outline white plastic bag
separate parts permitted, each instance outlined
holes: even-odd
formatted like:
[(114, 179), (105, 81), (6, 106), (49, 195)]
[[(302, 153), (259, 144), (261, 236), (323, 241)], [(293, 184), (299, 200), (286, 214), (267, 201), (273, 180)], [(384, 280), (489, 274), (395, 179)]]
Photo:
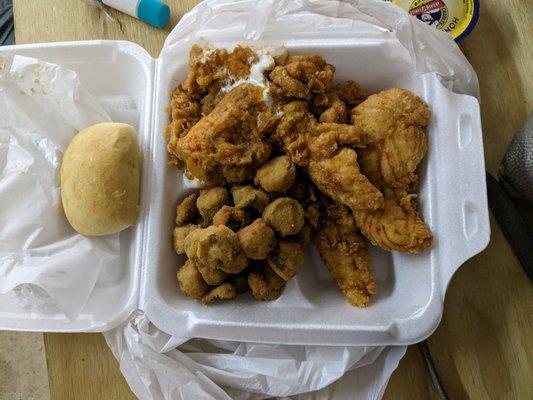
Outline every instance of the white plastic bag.
[(138, 312), (122, 327), (104, 333), (107, 342), (120, 364), (120, 368), (134, 393), (142, 400), (215, 399), (253, 400), (275, 397), (306, 400), (317, 399), (380, 399), (385, 389), (387, 382), (406, 350), (405, 346), (377, 347), (308, 346), (269, 345), (258, 343), (244, 343), (199, 339), (184, 341), (167, 335), (153, 326), (142, 312)]

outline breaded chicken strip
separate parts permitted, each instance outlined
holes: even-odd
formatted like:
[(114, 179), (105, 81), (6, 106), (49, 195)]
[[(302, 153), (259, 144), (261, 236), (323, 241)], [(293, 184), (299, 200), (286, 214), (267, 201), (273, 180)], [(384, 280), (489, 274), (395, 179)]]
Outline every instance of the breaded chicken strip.
[(363, 237), (359, 234), (353, 217), (348, 207), (341, 204), (328, 201), (321, 226), (316, 233), (314, 240), (323, 260), (332, 276), (336, 281), (339, 288), (350, 304), (359, 307), (365, 307), (369, 305), (370, 297), (376, 293), (377, 287), (372, 273), (370, 269), (370, 259), (369, 252)]
[(189, 131), (187, 135), (179, 138), (175, 150), (175, 155), (185, 163), (186, 170), (193, 176), (204, 182), (214, 184), (221, 184), (227, 182), (242, 182), (252, 177), (256, 169), (268, 160), (271, 150), (271, 145), (266, 139), (266, 135), (275, 122), (275, 118), (263, 99), (263, 88), (249, 84), (242, 84), (230, 91), (215, 107), (209, 114), (201, 118)]
[(367, 149), (361, 150), (360, 161), (361, 171), (385, 194), (385, 204), (382, 210), (355, 210), (356, 221), (361, 232), (374, 244), (386, 250), (408, 253), (417, 253), (432, 245), (432, 235), (418, 213), (415, 201), (418, 177), (414, 171), (427, 152), (427, 141), (423, 128), (428, 125), (430, 116), (429, 108), (419, 97), (404, 89), (393, 88), (372, 96), (352, 110), (352, 123), (368, 137)]
[(334, 200), (346, 205), (355, 210), (375, 210), (383, 205), (383, 195), (369, 181), (360, 171), (357, 161), (357, 154), (355, 150), (347, 147), (343, 147), (330, 158), (326, 157), (315, 160), (311, 160), (308, 166), (308, 173), (310, 178), (322, 192), (326, 193), (331, 196)]
[(415, 199), (417, 194), (409, 194), (399, 198), (389, 191), (386, 191), (385, 198), (385, 204), (383, 208), (375, 211), (359, 210), (354, 212), (357, 224), (362, 233), (369, 239), (371, 243), (387, 251), (398, 251), (409, 254), (417, 253), (431, 246), (433, 239), (432, 234), (418, 213)]
[(354, 209), (369, 209), (374, 210), (383, 207), (383, 197), (380, 191), (360, 172), (357, 160), (357, 154), (352, 147), (364, 147), (366, 140), (364, 133), (356, 127), (344, 124), (330, 123), (318, 123), (309, 111), (305, 102), (298, 101), (287, 104), (283, 109), (283, 114), (276, 128), (275, 137), (294, 162), (299, 165), (306, 166), (310, 179), (321, 190), (336, 200)]

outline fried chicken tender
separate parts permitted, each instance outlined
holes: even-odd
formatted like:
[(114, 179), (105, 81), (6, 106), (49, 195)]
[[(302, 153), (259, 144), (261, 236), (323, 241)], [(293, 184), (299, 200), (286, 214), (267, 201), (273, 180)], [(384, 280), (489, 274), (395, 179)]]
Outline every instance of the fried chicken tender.
[(248, 266), (248, 259), (240, 246), (237, 234), (225, 226), (209, 226), (209, 227), (195, 230), (186, 237), (184, 245), (185, 250), (188, 257), (212, 268), (220, 269), (227, 273), (238, 273)]
[(276, 246), (276, 239), (274, 231), (267, 225), (263, 219), (258, 218), (251, 224), (243, 228), (237, 232), (238, 237), (242, 248), (247, 257), (251, 259), (258, 260), (265, 259), (270, 251)]
[(261, 190), (255, 188), (251, 186), (235, 186), (231, 191), (235, 207), (239, 208), (243, 208), (250, 207), (254, 209), (261, 213), (268, 203), (269, 199), (268, 195)]
[(304, 210), (298, 201), (291, 198), (282, 197), (275, 200), (264, 209), (262, 217), (265, 222), (283, 236), (287, 236), (297, 234), (303, 227), (305, 222), (304, 217)]
[(364, 132), (368, 138), (369, 143), (367, 148), (361, 151), (360, 163), (361, 169), (374, 185), (378, 186), (385, 195), (385, 203), (382, 210), (355, 210), (356, 221), (361, 232), (374, 244), (386, 250), (408, 253), (417, 253), (432, 245), (432, 235), (418, 213), (415, 201), (416, 195), (415, 191), (418, 181), (418, 177), (415, 172), (418, 165), (427, 152), (427, 141), (423, 128), (428, 125), (430, 116), (429, 108), (419, 97), (404, 89), (393, 88), (372, 96), (352, 110), (352, 123)]
[(432, 245), (433, 238), (430, 231), (418, 213), (415, 201), (416, 194), (410, 194), (400, 198), (390, 195), (386, 195), (383, 209), (372, 211), (356, 211), (355, 216), (358, 226), (362, 233), (369, 239), (371, 243), (387, 251), (397, 251), (409, 254), (418, 253)]
[(343, 147), (330, 158), (326, 157), (316, 160), (311, 160), (308, 166), (309, 177), (321, 191), (331, 196), (334, 200), (346, 205), (353, 209), (374, 210), (380, 208), (383, 204), (383, 196), (375, 186), (371, 184), (367, 178), (360, 172), (357, 160), (357, 154), (355, 150), (347, 147)]
[(176, 209), (176, 216), (175, 221), (177, 226), (184, 225), (192, 221), (198, 212), (198, 210), (196, 206), (196, 202), (198, 197), (198, 193), (194, 193), (184, 198), (177, 206)]
[(331, 203), (326, 206), (325, 214), (322, 220), (322, 224), (315, 235), (314, 241), (323, 261), (342, 292), (350, 304), (359, 307), (365, 307), (369, 305), (370, 297), (376, 293), (376, 284), (370, 268), (370, 259), (369, 252), (363, 237), (359, 234), (353, 217), (348, 207), (338, 203)]
[(215, 288), (205, 295), (202, 299), (202, 303), (207, 305), (215, 301), (222, 300), (230, 300), (235, 298), (237, 293), (235, 286), (228, 282), (226, 282)]
[(277, 249), (268, 256), (268, 264), (283, 280), (288, 281), (299, 273), (304, 261), (304, 255), (302, 247), (299, 243), (291, 242), (292, 241), (283, 240), (279, 242)]
[(213, 188), (202, 190), (197, 198), (196, 202), (196, 206), (202, 217), (206, 223), (211, 223), (216, 213), (225, 205), (229, 203), (229, 196), (227, 190), (223, 187), (213, 187)]
[(239, 208), (224, 205), (213, 217), (213, 225), (224, 225), (228, 227), (234, 231), (237, 231), (247, 225), (249, 218), (245, 211)]
[(286, 282), (273, 271), (265, 261), (255, 266), (249, 274), (248, 277), (248, 283), (254, 298), (258, 300), (269, 301), (277, 299), (281, 294)]
[(205, 282), (209, 285), (218, 285), (222, 283), (229, 275), (223, 271), (219, 269), (213, 268), (209, 266), (193, 260), (197, 267), (197, 268)]
[(271, 145), (266, 137), (275, 122), (276, 118), (263, 100), (263, 87), (245, 83), (234, 88), (220, 101), (208, 115), (202, 117), (190, 130), (186, 135), (179, 138), (177, 142), (174, 155), (185, 163), (186, 169), (191, 175), (204, 182), (213, 184), (232, 183), (242, 182), (252, 177), (255, 170), (269, 159), (271, 149)]
[(310, 179), (316, 184), (318, 188), (338, 201), (354, 209), (377, 209), (383, 207), (383, 194), (360, 172), (357, 160), (357, 152), (350, 147), (363, 147), (366, 141), (364, 133), (358, 128), (350, 125), (331, 123), (318, 123), (307, 109), (306, 102), (293, 102), (284, 106), (284, 113), (276, 129), (275, 135), (294, 162), (300, 165), (306, 166)]
[(254, 180), (254, 184), (261, 186), (266, 192), (286, 192), (292, 185), (296, 177), (296, 168), (288, 156), (279, 156), (272, 159), (257, 170)]
[(202, 276), (198, 270), (196, 265), (192, 260), (187, 260), (183, 266), (178, 269), (177, 274), (177, 278), (180, 289), (185, 295), (191, 298), (196, 299), (201, 299), (209, 289), (207, 283), (203, 280)]
[(270, 74), (269, 77), (272, 83), (271, 91), (278, 96), (310, 100), (313, 93), (324, 93), (330, 88), (335, 70), (333, 66), (329, 64), (320, 55), (296, 55), (288, 57), (285, 65), (276, 66)]
[(187, 225), (179, 226), (175, 227), (173, 233), (173, 247), (177, 254), (184, 254), (185, 252), (184, 242), (186, 237), (193, 231), (200, 228), (197, 224), (188, 224)]

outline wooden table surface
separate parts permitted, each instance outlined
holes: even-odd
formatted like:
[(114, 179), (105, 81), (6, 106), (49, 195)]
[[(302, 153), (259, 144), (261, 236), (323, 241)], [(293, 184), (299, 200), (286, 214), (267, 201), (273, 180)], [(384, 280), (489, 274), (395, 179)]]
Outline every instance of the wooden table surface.
[[(533, 399), (533, 316), (533, 293), (531, 285), (499, 228), (491, 217), (492, 241), (486, 250), (466, 263), (453, 278), (447, 293), (443, 318), (438, 329), (428, 342), (442, 380), (452, 399)], [(533, 27), (531, 20), (533, 1), (513, 0), (484, 0), (478, 25), (461, 47), (479, 75), (482, 94), (482, 117), (487, 169), (494, 175), (512, 137), (532, 109), (533, 85)], [(110, 18), (87, 1), (75, 0), (14, 0), (16, 39), (18, 44), (38, 42), (93, 39), (124, 39), (139, 43), (153, 55), (157, 55), (169, 30), (157, 30), (114, 10), (109, 10)], [(118, 365), (100, 334), (44, 334), (51, 399), (134, 399), (133, 395), (119, 372)], [(412, 345), (392, 377), (384, 399), (438, 399), (429, 381), (417, 348)], [(172, 10), (172, 26), (198, 1), (194, 0), (167, 0)]]

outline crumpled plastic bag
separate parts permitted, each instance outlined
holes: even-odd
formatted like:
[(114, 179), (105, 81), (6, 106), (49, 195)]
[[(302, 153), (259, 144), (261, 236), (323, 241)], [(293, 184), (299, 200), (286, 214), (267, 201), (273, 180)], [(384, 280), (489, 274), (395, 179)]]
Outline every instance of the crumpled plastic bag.
[(407, 349), (403, 346), (375, 347), (310, 346), (277, 345), (196, 339), (181, 339), (170, 336), (157, 329), (142, 312), (136, 312), (125, 325), (103, 334), (107, 342), (120, 364), (120, 368), (134, 393), (142, 400), (215, 399), (226, 400), (257, 400), (275, 397), (308, 400), (378, 399), (382, 397), (389, 379)]
[[(154, 327), (142, 312), (136, 312), (125, 325), (105, 333), (107, 342), (120, 364), (121, 371), (135, 394), (142, 400), (221, 399), (262, 399), (274, 397), (304, 400), (335, 399), (377, 400), (381, 398), (392, 373), (405, 353), (406, 346), (373, 347), (273, 345), (171, 337)], [(209, 0), (201, 3), (183, 17), (167, 38), (159, 59), (160, 67), (172, 71), (177, 61), (176, 54), (186, 54), (193, 43), (200, 42), (227, 43), (282, 43), (288, 40), (320, 38), (378, 38), (384, 35), (394, 35), (410, 55), (414, 73), (436, 72), (443, 84), (450, 90), (479, 97), (479, 87), (476, 74), (454, 41), (445, 33), (434, 29), (411, 17), (402, 9), (392, 4), (376, 0), (342, 1), (274, 0)]]
[(119, 263), (119, 234), (96, 238), (90, 238), (76, 233), (69, 224), (62, 210), (59, 183), (59, 169), (63, 153), (73, 136), (81, 129), (99, 122), (110, 121), (109, 116), (85, 89), (81, 87), (75, 72), (57, 65), (17, 55), (1, 55), (0, 60), (0, 295), (14, 290), (24, 307), (51, 313), (61, 309), (70, 319), (75, 319), (91, 295), (101, 270), (115, 266)]

